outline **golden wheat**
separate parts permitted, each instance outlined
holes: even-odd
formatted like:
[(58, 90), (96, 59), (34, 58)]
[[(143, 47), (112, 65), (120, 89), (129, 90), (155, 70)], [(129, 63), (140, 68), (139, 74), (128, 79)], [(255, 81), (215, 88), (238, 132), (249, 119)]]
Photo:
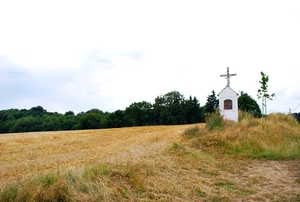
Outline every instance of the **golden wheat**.
[(155, 126), (110, 129), (75, 131), (47, 132), (26, 133), (12, 134), (6, 134), (0, 135), (0, 143), (1, 147), (0, 154), (0, 188), (9, 183), (13, 183), (45, 173), (60, 170), (74, 170), (83, 169), (85, 166), (108, 162), (112, 163), (121, 162), (134, 161), (143, 156), (163, 150), (171, 142), (175, 142), (179, 140), (181, 135), (186, 128), (191, 127), (188, 125), (180, 126)]

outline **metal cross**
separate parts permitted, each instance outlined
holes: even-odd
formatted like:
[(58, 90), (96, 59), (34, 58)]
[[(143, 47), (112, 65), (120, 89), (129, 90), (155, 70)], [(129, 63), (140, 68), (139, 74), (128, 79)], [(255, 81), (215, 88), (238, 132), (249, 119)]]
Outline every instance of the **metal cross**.
[(230, 84), (230, 79), (232, 76), (236, 76), (238, 74), (229, 74), (229, 67), (227, 67), (227, 74), (220, 75), (220, 77), (226, 77), (227, 81), (227, 85), (229, 88)]

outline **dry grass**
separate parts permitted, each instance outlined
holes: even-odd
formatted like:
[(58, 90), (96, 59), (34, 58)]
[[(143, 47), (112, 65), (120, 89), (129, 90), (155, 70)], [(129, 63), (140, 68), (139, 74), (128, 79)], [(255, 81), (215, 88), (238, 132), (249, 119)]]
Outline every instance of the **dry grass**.
[[(220, 152), (219, 148), (212, 144), (209, 151), (208, 145), (203, 145), (199, 139), (203, 134), (187, 139), (183, 138), (182, 134), (189, 130), (191, 134), (197, 132), (192, 128), (199, 128), (204, 130), (204, 125), (163, 126), (123, 128), (119, 129), (80, 131), (37, 133), (0, 135), (1, 154), (0, 176), (1, 182), (0, 201), (139, 201), (300, 201), (300, 173), (299, 160), (279, 161), (245, 159)], [(228, 131), (228, 124), (222, 131), (221, 139), (227, 137), (234, 142), (241, 137), (232, 132)], [(252, 130), (248, 123), (240, 121), (237, 131), (242, 132)], [(207, 137), (215, 137), (218, 131), (211, 131)]]
[[(196, 132), (192, 140), (196, 146), (200, 145), (202, 149), (213, 150), (218, 154), (222, 153), (231, 154), (239, 157), (255, 159), (291, 160), (300, 158), (300, 126), (294, 117), (282, 114), (272, 114), (267, 118), (266, 123), (262, 124), (262, 120), (254, 118), (250, 116), (246, 116), (237, 123), (227, 121), (223, 121), (219, 124), (214, 123), (217, 129), (204, 128)], [(217, 126), (221, 124), (222, 128)]]
[(0, 154), (0, 188), (9, 183), (19, 182), (21, 180), (34, 177), (44, 173), (59, 170), (65, 171), (82, 169), (87, 166), (102, 163), (118, 163), (131, 161), (134, 162), (143, 156), (147, 156), (163, 150), (171, 142), (175, 142), (179, 140), (182, 133), (189, 125), (183, 126), (158, 126), (123, 128), (99, 130), (72, 131), (64, 132), (44, 132), (0, 135), (0, 143), (1, 147)]

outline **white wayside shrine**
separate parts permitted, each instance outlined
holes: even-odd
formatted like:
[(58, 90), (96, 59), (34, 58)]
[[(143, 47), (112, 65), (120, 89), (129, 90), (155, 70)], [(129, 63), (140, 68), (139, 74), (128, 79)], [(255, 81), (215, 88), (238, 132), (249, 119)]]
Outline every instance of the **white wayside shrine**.
[(221, 77), (225, 77), (227, 80), (227, 84), (225, 88), (218, 94), (219, 98), (219, 108), (220, 112), (224, 119), (232, 120), (233, 121), (237, 122), (238, 120), (238, 95), (234, 90), (230, 88), (230, 79), (232, 76), (236, 76), (236, 74), (229, 74), (229, 67), (227, 67), (227, 74), (221, 75), (219, 76)]

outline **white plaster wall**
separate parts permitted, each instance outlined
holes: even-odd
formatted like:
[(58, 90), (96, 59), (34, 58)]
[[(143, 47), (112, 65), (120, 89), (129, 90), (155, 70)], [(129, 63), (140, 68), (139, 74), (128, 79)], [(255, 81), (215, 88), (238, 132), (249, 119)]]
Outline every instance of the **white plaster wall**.
[[(226, 119), (231, 120), (237, 122), (238, 120), (238, 97), (235, 91), (228, 87), (226, 87), (220, 92), (219, 97), (219, 107), (221, 115)], [(232, 110), (224, 110), (224, 100), (225, 100), (228, 99), (232, 100)]]

